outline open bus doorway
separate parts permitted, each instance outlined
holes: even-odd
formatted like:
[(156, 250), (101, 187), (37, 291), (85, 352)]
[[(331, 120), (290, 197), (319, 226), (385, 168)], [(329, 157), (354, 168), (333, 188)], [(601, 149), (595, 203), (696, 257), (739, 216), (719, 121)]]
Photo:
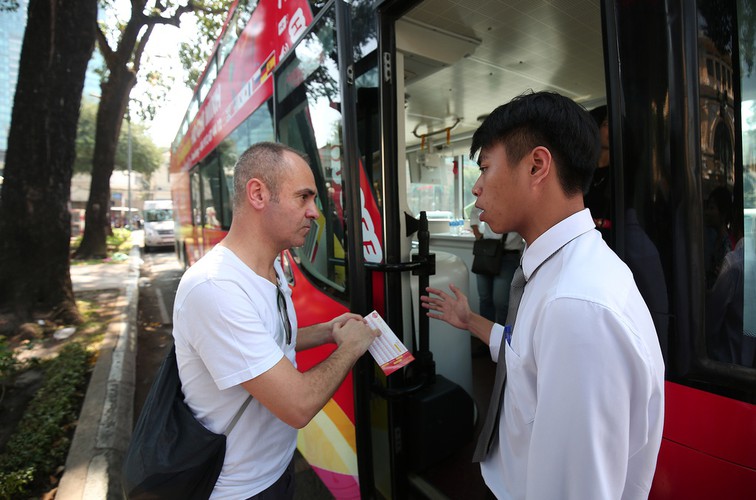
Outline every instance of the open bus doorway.
[[(450, 268), (439, 262), (436, 276), (444, 282), (464, 280), (471, 306), (477, 313), (478, 305), (475, 276), (471, 271), (473, 235), (468, 231), (470, 210), (475, 200), (471, 190), (479, 174), (477, 163), (469, 158), (470, 139), (482, 120), (495, 107), (528, 90), (553, 90), (568, 96), (590, 109), (606, 102), (606, 89), (600, 5), (587, 1), (567, 7), (545, 2), (509, 2), (483, 3), (471, 1), (421, 1), (394, 21), (396, 55), (395, 62), (397, 114), (397, 150), (405, 165), (399, 189), (402, 209), (416, 216), (423, 210), (430, 215), (431, 251), (452, 256), (465, 264), (465, 276), (454, 276)], [(478, 464), (471, 463), (474, 445), (482, 423), (476, 418), (474, 435), (467, 445), (418, 467), (408, 462), (408, 490), (411, 497), (444, 498), (486, 498), (487, 492)], [(439, 321), (430, 320), (431, 337), (450, 333), (469, 340), (468, 360), (472, 381), (469, 391), (475, 402), (476, 416), (486, 414), (496, 367), (487, 348), (466, 332), (459, 331)], [(412, 298), (416, 295), (417, 285), (413, 279)], [(432, 348), (435, 356), (444, 352)], [(457, 229), (460, 220), (464, 222), (461, 230)]]

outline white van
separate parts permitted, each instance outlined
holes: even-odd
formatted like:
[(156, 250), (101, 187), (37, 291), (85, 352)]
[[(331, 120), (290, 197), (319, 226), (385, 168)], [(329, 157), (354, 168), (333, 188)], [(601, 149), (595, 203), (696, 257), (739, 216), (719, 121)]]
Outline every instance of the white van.
[(171, 200), (148, 200), (144, 202), (143, 210), (144, 218), (144, 242), (145, 252), (150, 252), (153, 248), (158, 247), (173, 246), (175, 241), (174, 234), (173, 206)]

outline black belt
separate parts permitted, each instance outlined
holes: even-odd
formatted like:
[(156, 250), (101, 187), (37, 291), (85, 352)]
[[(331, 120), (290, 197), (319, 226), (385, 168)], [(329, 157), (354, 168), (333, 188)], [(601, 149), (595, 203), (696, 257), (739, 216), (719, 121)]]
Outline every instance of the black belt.
[(521, 252), (518, 250), (512, 250), (504, 249), (503, 252), (505, 254), (518, 254)]

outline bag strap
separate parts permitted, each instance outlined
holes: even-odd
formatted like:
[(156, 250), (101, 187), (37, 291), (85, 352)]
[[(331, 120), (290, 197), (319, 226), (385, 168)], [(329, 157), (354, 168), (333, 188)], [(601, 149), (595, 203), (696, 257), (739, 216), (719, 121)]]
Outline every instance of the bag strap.
[(232, 420), (224, 431), (224, 435), (228, 436), (235, 426), (241, 417), (243, 413), (252, 400), (252, 396), (250, 394), (237, 412)]
[[(252, 399), (252, 395), (249, 395), (240, 408), (236, 413), (234, 417), (227, 427), (224, 431), (223, 434), (227, 436), (233, 429), (250, 403)], [(176, 366), (176, 372), (177, 370), (177, 361), (175, 349), (175, 342), (171, 348), (171, 349), (167, 355), (167, 359), (171, 359), (172, 363)], [(180, 377), (176, 376), (180, 387), (181, 386)]]

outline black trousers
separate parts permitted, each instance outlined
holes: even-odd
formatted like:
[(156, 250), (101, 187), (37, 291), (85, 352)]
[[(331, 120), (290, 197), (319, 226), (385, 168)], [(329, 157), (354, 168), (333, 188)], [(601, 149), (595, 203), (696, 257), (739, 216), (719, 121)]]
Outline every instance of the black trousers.
[(294, 461), (291, 462), (281, 477), (273, 484), (261, 492), (247, 500), (293, 500), (295, 488), (294, 479)]

